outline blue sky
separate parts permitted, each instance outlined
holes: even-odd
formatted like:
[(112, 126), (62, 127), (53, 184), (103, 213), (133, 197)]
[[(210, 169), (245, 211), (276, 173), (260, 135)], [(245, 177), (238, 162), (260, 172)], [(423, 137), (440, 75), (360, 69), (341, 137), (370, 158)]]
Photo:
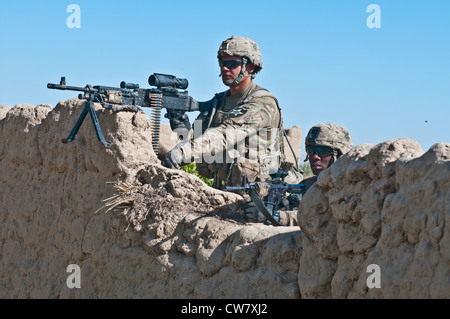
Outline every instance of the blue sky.
[[(59, 1), (53, 0), (29, 1), (0, 1), (0, 104), (11, 106), (24, 103), (56, 105), (58, 101), (76, 97), (77, 92), (49, 90), (46, 83), (58, 83), (61, 76), (66, 76), (68, 85), (78, 86), (93, 85), (119, 86), (121, 81), (139, 83), (142, 88), (149, 87), (147, 80), (152, 73), (172, 74), (189, 80), (189, 95), (200, 101), (209, 100), (216, 93), (226, 90), (220, 79), (216, 54), (221, 42), (232, 35), (250, 37), (260, 45), (264, 67), (254, 82), (271, 91), (279, 100), (286, 129), (299, 124), (304, 136), (312, 125), (323, 122), (333, 122), (343, 125), (351, 132), (355, 146), (362, 143), (377, 143), (396, 138), (410, 138), (419, 142), (425, 152), (436, 142), (450, 142), (450, 1), (442, 0), (417, 1), (391, 0), (352, 0), (206, 1), (201, 0), (141, 1)], [(366, 12), (369, 4), (377, 4), (380, 9), (381, 28), (368, 28), (367, 19), (374, 12)], [(71, 3), (80, 7), (80, 28), (68, 28), (66, 21), (72, 13), (66, 11)], [(189, 116), (194, 120), (196, 112)]]

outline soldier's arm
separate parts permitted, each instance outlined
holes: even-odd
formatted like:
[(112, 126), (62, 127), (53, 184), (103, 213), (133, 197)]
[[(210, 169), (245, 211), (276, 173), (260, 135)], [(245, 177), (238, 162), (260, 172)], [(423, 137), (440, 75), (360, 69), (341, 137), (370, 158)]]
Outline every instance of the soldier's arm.
[(285, 226), (299, 226), (297, 214), (299, 213), (295, 210), (296, 211), (278, 211), (280, 215), (280, 222), (279, 220), (280, 225)]
[(226, 152), (236, 148), (235, 145), (242, 145), (246, 138), (255, 135), (261, 128), (278, 128), (275, 124), (279, 119), (279, 111), (274, 99), (265, 99), (263, 103), (248, 103), (236, 108), (229, 112), (220, 126), (208, 129), (201, 135), (196, 138), (194, 130), (194, 138), (188, 143), (183, 144), (182, 149), (184, 162), (192, 162), (195, 158), (218, 157), (225, 154)]

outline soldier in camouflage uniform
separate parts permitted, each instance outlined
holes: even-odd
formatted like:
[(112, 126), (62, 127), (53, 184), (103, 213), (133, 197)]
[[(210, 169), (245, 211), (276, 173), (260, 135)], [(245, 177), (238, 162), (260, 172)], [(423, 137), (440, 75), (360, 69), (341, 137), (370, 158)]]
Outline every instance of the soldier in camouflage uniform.
[[(330, 123), (323, 123), (312, 126), (305, 139), (305, 147), (307, 154), (305, 161), (309, 160), (311, 169), (315, 175), (302, 181), (305, 186), (304, 194), (317, 180), (318, 175), (333, 164), (337, 159), (349, 151), (353, 147), (352, 142), (352, 138), (348, 130), (338, 124)], [(298, 225), (298, 216), (299, 212), (295, 211), (279, 211), (280, 215), (280, 224), (286, 226), (291, 226)]]
[(275, 97), (267, 90), (256, 85), (253, 81), (256, 75), (263, 67), (260, 50), (257, 44), (249, 38), (232, 36), (221, 44), (217, 56), (220, 67), (220, 75), (224, 84), (230, 88), (226, 91), (216, 94), (213, 100), (211, 109), (199, 114), (190, 132), (189, 137), (175, 146), (166, 156), (164, 160), (164, 165), (170, 168), (176, 168), (192, 162), (196, 162), (198, 171), (203, 177), (214, 178), (214, 187), (219, 188), (224, 184), (230, 186), (241, 185), (243, 174), (247, 175), (248, 181), (255, 181), (264, 180), (281, 167), (290, 173), (284, 180), (290, 183), (302, 181), (302, 175), (291, 164), (285, 160), (283, 134), (285, 134), (282, 121), (281, 110)]

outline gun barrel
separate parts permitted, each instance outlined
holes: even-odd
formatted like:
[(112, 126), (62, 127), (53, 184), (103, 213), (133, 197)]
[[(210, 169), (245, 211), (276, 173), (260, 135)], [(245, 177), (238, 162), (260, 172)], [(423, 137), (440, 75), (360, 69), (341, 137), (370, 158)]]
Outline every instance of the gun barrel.
[(238, 186), (226, 186), (222, 189), (225, 191), (243, 191), (247, 189), (246, 187)]
[(95, 92), (96, 90), (97, 89), (90, 88), (84, 87), (86, 88), (78, 87), (68, 86), (64, 85), (48, 83), (47, 86), (48, 89), (67, 90), (85, 92)]
[(291, 187), (291, 192), (296, 193), (301, 193), (305, 187), (305, 184), (301, 183), (299, 184), (289, 184), (291, 185), (290, 189)]

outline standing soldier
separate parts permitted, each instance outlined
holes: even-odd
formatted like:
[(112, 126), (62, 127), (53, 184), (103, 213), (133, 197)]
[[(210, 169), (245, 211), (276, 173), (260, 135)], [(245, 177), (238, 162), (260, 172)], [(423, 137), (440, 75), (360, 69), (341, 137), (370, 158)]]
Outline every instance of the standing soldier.
[[(250, 181), (263, 181), (281, 168), (290, 173), (284, 180), (289, 183), (295, 183), (302, 180), (302, 175), (293, 164), (286, 161), (284, 150), (284, 131), (281, 112), (277, 99), (267, 90), (255, 84), (253, 80), (263, 66), (260, 49), (256, 42), (248, 38), (232, 36), (221, 44), (217, 56), (220, 68), (220, 75), (224, 84), (230, 88), (226, 91), (216, 94), (212, 101), (211, 108), (199, 114), (188, 137), (176, 145), (165, 157), (163, 164), (170, 168), (176, 168), (195, 161), (199, 174), (207, 178), (214, 178), (214, 188), (220, 188), (224, 185), (231, 186), (241, 185), (244, 173)], [(190, 128), (189, 120), (185, 116), (185, 126)], [(181, 123), (171, 123), (173, 128)], [(198, 137), (195, 132), (201, 132)]]

